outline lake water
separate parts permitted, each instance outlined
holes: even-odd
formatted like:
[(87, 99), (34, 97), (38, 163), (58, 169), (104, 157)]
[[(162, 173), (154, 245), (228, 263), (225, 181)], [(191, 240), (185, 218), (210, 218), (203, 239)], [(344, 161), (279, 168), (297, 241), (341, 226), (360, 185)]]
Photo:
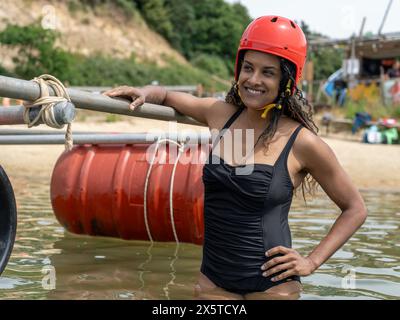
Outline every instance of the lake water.
[[(32, 178), (23, 173), (9, 173), (15, 190), (18, 207), (18, 226), (16, 242), (8, 266), (0, 278), (0, 299), (193, 299), (193, 288), (200, 266), (202, 249), (199, 245), (169, 243), (138, 241), (127, 241), (110, 238), (73, 235), (61, 227), (53, 214), (49, 198), (49, 176), (46, 172)], [(361, 191), (369, 211), (368, 219), (359, 231), (332, 257), (312, 275), (302, 278), (303, 288), (301, 299), (400, 299), (400, 293), (400, 194), (371, 191)], [(340, 211), (325, 194), (321, 193), (305, 207), (302, 197), (294, 198), (289, 218), (294, 248), (304, 255), (311, 251), (327, 233)]]

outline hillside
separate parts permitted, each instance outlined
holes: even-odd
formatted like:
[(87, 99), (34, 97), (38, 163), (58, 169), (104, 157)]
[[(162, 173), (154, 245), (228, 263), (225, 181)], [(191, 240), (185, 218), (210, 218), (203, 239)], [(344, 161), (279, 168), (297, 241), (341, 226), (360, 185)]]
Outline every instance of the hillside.
[[(22, 26), (27, 25), (39, 20), (44, 25), (52, 27), (62, 35), (57, 42), (57, 46), (65, 50), (87, 56), (99, 53), (117, 58), (128, 58), (133, 53), (138, 61), (152, 61), (164, 66), (165, 58), (169, 57), (183, 64), (187, 64), (185, 58), (178, 52), (173, 49), (164, 38), (149, 28), (139, 14), (128, 20), (121, 10), (111, 5), (97, 6), (95, 10), (89, 7), (78, 6), (73, 8), (65, 3), (60, 1), (28, 0), (1, 0), (0, 5), (0, 30), (4, 29), (8, 23), (18, 24)], [(17, 52), (0, 46), (0, 60), (5, 67), (12, 68), (12, 56)]]

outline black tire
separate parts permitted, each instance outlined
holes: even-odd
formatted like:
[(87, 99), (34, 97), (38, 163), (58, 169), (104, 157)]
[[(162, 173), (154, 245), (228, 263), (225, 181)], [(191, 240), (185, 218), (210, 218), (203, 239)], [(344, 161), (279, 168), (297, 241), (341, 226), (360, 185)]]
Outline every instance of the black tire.
[(15, 239), (16, 234), (17, 218), (17, 212), (15, 198), (12, 186), (5, 172), (0, 165), (0, 276), (6, 266), (12, 251)]

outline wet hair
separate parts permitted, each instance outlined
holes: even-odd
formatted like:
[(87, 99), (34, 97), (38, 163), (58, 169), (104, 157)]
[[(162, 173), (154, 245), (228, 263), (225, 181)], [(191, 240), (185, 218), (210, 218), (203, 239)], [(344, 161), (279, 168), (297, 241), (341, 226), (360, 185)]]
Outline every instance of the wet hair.
[[(277, 103), (281, 105), (282, 109), (273, 108), (268, 112), (270, 121), (268, 125), (257, 140), (256, 145), (261, 139), (265, 147), (264, 154), (268, 151), (270, 142), (276, 132), (279, 119), (283, 114), (290, 118), (299, 122), (316, 135), (319, 130), (312, 118), (313, 114), (313, 106), (302, 96), (302, 91), (298, 89), (295, 82), (296, 66), (291, 62), (285, 59), (281, 58), (280, 63), (281, 72), (282, 76), (280, 81), (278, 94), (273, 103)], [(233, 82), (232, 86), (229, 91), (225, 99), (226, 102), (241, 108), (246, 108), (239, 95), (237, 82)], [(311, 196), (313, 196), (318, 186), (317, 182), (308, 172), (302, 183), (301, 182), (303, 198), (306, 204), (305, 193), (305, 188)], [(241, 52), (241, 57), (239, 57), (239, 62), (238, 69), (240, 72), (241, 64), (243, 60), (244, 53)], [(286, 91), (286, 87), (290, 78), (291, 82), (290, 93)], [(297, 188), (295, 191), (295, 196), (297, 196)]]

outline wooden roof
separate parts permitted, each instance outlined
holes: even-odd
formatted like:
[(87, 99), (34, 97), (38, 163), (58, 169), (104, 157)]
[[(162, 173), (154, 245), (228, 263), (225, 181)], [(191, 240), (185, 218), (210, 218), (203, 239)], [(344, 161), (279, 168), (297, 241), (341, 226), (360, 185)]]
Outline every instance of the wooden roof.
[[(389, 58), (400, 57), (400, 32), (394, 32), (396, 33), (391, 33), (376, 35), (369, 37), (355, 38), (355, 54), (357, 58), (384, 59)], [(317, 50), (321, 47), (343, 47), (347, 51), (347, 55), (350, 56), (351, 50), (351, 45), (353, 38), (347, 39), (314, 39), (308, 42), (310, 50)]]

